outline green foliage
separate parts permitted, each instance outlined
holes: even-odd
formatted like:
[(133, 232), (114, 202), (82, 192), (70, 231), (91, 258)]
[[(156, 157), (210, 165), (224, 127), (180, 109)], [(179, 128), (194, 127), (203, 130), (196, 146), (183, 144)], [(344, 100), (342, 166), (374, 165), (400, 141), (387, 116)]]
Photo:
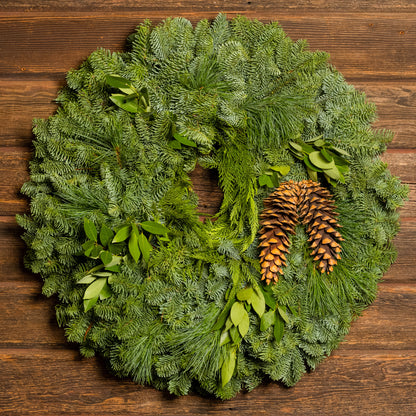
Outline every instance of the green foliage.
[(272, 188), (278, 187), (280, 182), (280, 178), (288, 174), (290, 170), (290, 166), (284, 165), (282, 166), (270, 166), (270, 168), (266, 170), (266, 172), (258, 178), (259, 186), (266, 186)]
[[(57, 318), (70, 341), (77, 342), (83, 355), (102, 354), (116, 374), (181, 395), (195, 386), (221, 399), (229, 399), (242, 389), (251, 390), (267, 376), (293, 386), (308, 368), (313, 368), (334, 349), (348, 331), (349, 324), (376, 296), (377, 282), (396, 256), (391, 242), (398, 230), (398, 209), (408, 191), (378, 158), (393, 135), (371, 129), (376, 109), (329, 64), (327, 53), (309, 51), (305, 41), (292, 42), (277, 23), (265, 24), (239, 16), (229, 21), (221, 14), (211, 23), (203, 19), (195, 28), (184, 18), (169, 19), (153, 29), (147, 20), (132, 34), (130, 51), (115, 54), (99, 48), (78, 69), (68, 72), (67, 85), (58, 96), (59, 110), (47, 120), (34, 120), (34, 154), (30, 166), (30, 178), (21, 191), (31, 199), (30, 213), (16, 218), (25, 231), (23, 237), (28, 247), (25, 265), (44, 280), (43, 294), (58, 297)], [(275, 286), (265, 287), (259, 279), (258, 248), (259, 213), (263, 208), (262, 200), (283, 180), (304, 180), (311, 174), (325, 178), (336, 202), (343, 237), (342, 258), (329, 276), (317, 273), (308, 251), (307, 234), (301, 225), (296, 229), (284, 274)], [(224, 197), (216, 218), (199, 221), (198, 202), (188, 175), (197, 165), (216, 170)]]
[(301, 142), (289, 141), (290, 149), (294, 155), (305, 163), (309, 176), (313, 181), (318, 181), (318, 172), (323, 174), (326, 179), (331, 185), (336, 186), (337, 181), (345, 184), (345, 179), (344, 175), (349, 172), (349, 161), (344, 157), (350, 157), (349, 153), (343, 149), (335, 146), (330, 143), (325, 141), (321, 137), (323, 136), (319, 136), (305, 142)]
[(146, 88), (142, 88), (140, 91), (136, 89), (132, 82), (125, 78), (115, 75), (106, 75), (106, 81), (109, 86), (119, 89), (123, 94), (112, 93), (109, 98), (112, 102), (122, 109), (132, 113), (151, 113), (152, 110), (150, 105), (148, 93)]

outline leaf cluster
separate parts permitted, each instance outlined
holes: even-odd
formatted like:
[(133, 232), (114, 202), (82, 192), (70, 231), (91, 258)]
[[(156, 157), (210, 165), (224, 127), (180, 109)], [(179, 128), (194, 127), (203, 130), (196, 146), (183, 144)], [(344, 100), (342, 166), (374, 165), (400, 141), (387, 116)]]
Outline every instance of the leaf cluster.
[(265, 308), (265, 302), (262, 291), (256, 286), (250, 286), (237, 291), (234, 296), (230, 297), (224, 309), (218, 318), (214, 326), (214, 330), (221, 329), (220, 342), (220, 346), (225, 348), (225, 357), (221, 365), (221, 380), (223, 388), (231, 379), (234, 372), (236, 361), (236, 352), (239, 347), (242, 340), (246, 335), (249, 330), (250, 324), (249, 312), (252, 308), (259, 318), (262, 318)]
[(121, 93), (114, 93), (110, 95), (109, 99), (120, 108), (131, 113), (141, 113), (150, 116), (152, 112), (147, 89), (144, 87), (139, 90), (133, 85), (133, 82), (121, 76), (110, 74), (106, 76), (106, 82), (110, 87), (118, 89)]
[[(141, 255), (145, 262), (149, 262), (150, 254), (153, 249), (148, 237), (144, 234), (143, 230), (150, 234), (150, 236), (157, 236), (159, 241), (169, 241), (167, 234), (169, 230), (162, 224), (154, 221), (145, 221), (139, 224), (133, 223), (123, 226), (115, 232), (104, 223), (99, 232), (94, 223), (86, 217), (84, 219), (84, 230), (88, 240), (81, 246), (84, 250), (84, 255), (92, 259), (100, 259), (102, 264), (94, 267), (86, 272), (86, 275), (77, 282), (79, 284), (89, 284), (84, 294), (84, 308), (85, 312), (91, 309), (96, 303), (98, 299), (103, 300), (111, 297), (111, 291), (109, 286), (113, 273), (119, 273), (123, 262), (127, 261), (127, 253), (131, 256), (135, 263), (139, 262)], [(140, 233), (139, 226), (142, 230)]]
[(322, 139), (320, 135), (318, 137), (311, 139), (306, 142), (302, 141), (301, 142), (291, 141), (289, 143), (291, 152), (299, 159), (303, 161), (305, 165), (310, 178), (315, 181), (318, 181), (318, 173), (323, 173), (324, 176), (331, 185), (336, 186), (337, 181), (345, 184), (345, 179), (344, 175), (349, 171), (348, 165), (351, 163), (344, 157), (350, 157), (350, 154), (342, 148), (335, 146), (331, 143)]

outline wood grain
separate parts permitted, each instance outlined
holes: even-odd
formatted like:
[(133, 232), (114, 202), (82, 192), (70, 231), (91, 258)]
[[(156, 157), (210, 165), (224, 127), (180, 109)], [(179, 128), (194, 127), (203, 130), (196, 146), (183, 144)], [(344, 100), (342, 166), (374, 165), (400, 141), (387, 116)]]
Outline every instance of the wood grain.
[[(259, 387), (248, 394), (241, 393), (233, 400), (226, 402), (192, 395), (176, 398), (148, 387), (135, 386), (129, 381), (119, 381), (106, 374), (99, 359), (79, 360), (77, 351), (64, 351), (50, 359), (52, 350), (3, 349), (0, 353), (0, 383), (9, 387), (1, 397), (0, 406), (6, 414), (31, 415), (88, 415), (95, 414), (104, 415), (117, 414), (124, 415), (137, 414), (150, 416), (161, 415), (251, 415), (255, 414), (268, 415), (272, 414), (293, 415), (397, 415), (397, 409), (410, 416), (414, 410), (414, 400), (413, 395), (416, 355), (414, 351), (405, 351), (392, 356), (391, 351), (373, 352), (351, 355), (342, 348), (322, 363), (315, 372), (305, 375), (294, 388), (286, 389), (272, 382)], [(30, 375), (26, 373), (25, 368), (32, 368)], [(23, 390), (27, 393), (19, 394)]]
[[(69, 68), (76, 67), (93, 51), (98, 47), (121, 50), (125, 43), (126, 38), (145, 17), (157, 24), (170, 13), (153, 11), (145, 14), (114, 12), (100, 14), (78, 13), (65, 14), (61, 13), (31, 13), (27, 15), (0, 15), (0, 74), (62, 74), (67, 72)], [(312, 49), (321, 49), (331, 53), (332, 61), (348, 79), (389, 79), (393, 76), (411, 80), (415, 80), (415, 54), (412, 47), (416, 40), (413, 17), (407, 13), (393, 14), (369, 13), (350, 16), (344, 14), (332, 13), (324, 18), (319, 14), (286, 14), (280, 15), (279, 20), (287, 34), (295, 40), (301, 38), (307, 38)], [(187, 17), (194, 23), (203, 18), (214, 18), (216, 13), (208, 12), (178, 12), (177, 15)], [(268, 23), (272, 17), (269, 12), (255, 11), (245, 15)], [(230, 12), (229, 18), (239, 13)], [(16, 35), (12, 37), (8, 36), (9, 32)], [(13, 47), (18, 42), (19, 48)], [(382, 43), (383, 48), (376, 47)]]
[[(412, 0), (308, 0), (232, 1), (172, 0), (147, 2), (134, 0), (37, 0), (1, 0), (0, 6), (0, 415), (166, 415), (309, 415), (384, 416), (416, 414), (416, 315), (413, 310), (416, 300), (416, 79), (416, 1)], [(367, 94), (368, 99), (377, 104), (379, 118), (374, 127), (393, 130), (396, 134), (383, 158), (393, 173), (410, 185), (409, 199), (401, 210), (401, 229), (395, 241), (398, 252), (397, 260), (382, 279), (376, 301), (352, 324), (350, 332), (337, 350), (313, 372), (304, 376), (295, 387), (288, 389), (275, 382), (265, 383), (254, 391), (224, 402), (195, 394), (180, 398), (113, 377), (100, 358), (81, 359), (76, 346), (68, 343), (54, 316), (55, 298), (46, 299), (41, 293), (42, 284), (39, 278), (24, 269), (23, 260), (25, 249), (14, 215), (28, 211), (28, 201), (19, 194), (20, 187), (27, 180), (32, 138), (31, 128), (32, 118), (50, 116), (57, 107), (53, 101), (65, 81), (65, 72), (79, 65), (97, 46), (119, 51), (124, 47), (125, 39), (144, 18), (151, 18), (155, 24), (172, 15), (185, 16), (195, 23), (202, 18), (214, 18), (219, 11), (227, 12), (230, 18), (240, 13), (265, 21), (278, 20), (292, 39), (307, 38), (312, 48), (330, 52), (332, 62), (354, 86)], [(198, 168), (191, 174), (194, 187), (200, 198), (200, 211), (216, 213), (222, 197), (215, 173)]]
[(284, 12), (288, 10), (294, 10), (304, 12), (328, 12), (341, 10), (345, 12), (380, 11), (384, 12), (415, 11), (416, 5), (415, 1), (389, 0), (380, 0), (376, 2), (371, 0), (355, 1), (357, 0), (336, 0), (329, 2), (325, 0), (299, 0), (295, 2), (288, 0), (270, 0), (266, 2), (259, 0), (218, 0), (214, 2), (208, 2), (201, 0), (184, 0), (180, 2), (173, 0), (167, 0), (163, 2), (148, 2), (133, 0), (108, 0), (104, 2), (99, 0), (85, 0), (81, 2), (74, 0), (54, 0), (34, 2), (29, 0), (3, 0), (0, 4), (0, 10), (29, 12), (38, 11), (53, 11), (106, 10), (151, 12), (156, 10), (169, 11), (174, 13), (191, 10), (195, 13), (211, 12), (235, 11), (246, 13), (254, 10), (269, 11), (273, 13)]

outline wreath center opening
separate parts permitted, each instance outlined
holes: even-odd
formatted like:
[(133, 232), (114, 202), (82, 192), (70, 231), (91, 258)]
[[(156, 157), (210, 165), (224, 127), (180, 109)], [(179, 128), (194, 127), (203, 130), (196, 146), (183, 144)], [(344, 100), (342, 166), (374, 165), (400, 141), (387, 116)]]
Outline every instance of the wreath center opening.
[(194, 191), (198, 197), (198, 212), (202, 218), (206, 215), (214, 215), (219, 211), (223, 198), (223, 192), (218, 185), (218, 174), (216, 170), (212, 169), (206, 169), (197, 164), (194, 170), (189, 174)]

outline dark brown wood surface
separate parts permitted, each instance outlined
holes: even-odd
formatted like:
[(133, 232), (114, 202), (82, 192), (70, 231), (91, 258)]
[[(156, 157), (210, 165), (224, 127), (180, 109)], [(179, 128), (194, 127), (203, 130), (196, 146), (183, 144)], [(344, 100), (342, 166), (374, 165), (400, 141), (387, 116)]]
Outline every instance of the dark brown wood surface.
[[(0, 415), (234, 415), (416, 415), (416, 47), (416, 0), (297, 0), (246, 1), (156, 0), (148, 2), (140, 0), (0, 0), (0, 15)], [(295, 387), (289, 389), (273, 382), (265, 383), (252, 392), (224, 402), (194, 395), (177, 398), (156, 390), (113, 377), (100, 359), (82, 359), (75, 345), (69, 344), (54, 318), (55, 300), (42, 297), (39, 279), (24, 269), (22, 258), (25, 250), (14, 216), (27, 211), (27, 202), (18, 192), (28, 175), (27, 168), (31, 150), (31, 120), (36, 117), (48, 117), (56, 108), (53, 100), (65, 81), (65, 72), (78, 65), (98, 46), (121, 51), (128, 35), (147, 17), (157, 24), (169, 16), (185, 16), (194, 23), (203, 18), (214, 18), (221, 10), (231, 16), (242, 14), (265, 21), (278, 20), (292, 39), (307, 38), (312, 49), (326, 50), (331, 54), (332, 62), (352, 84), (361, 90), (378, 106), (379, 119), (374, 126), (394, 130), (397, 134), (383, 158), (389, 164), (391, 171), (410, 186), (410, 198), (401, 211), (401, 230), (395, 241), (399, 256), (380, 284), (378, 298), (351, 327), (351, 331), (338, 349), (313, 372), (305, 375)], [(192, 177), (204, 210), (215, 210), (221, 199), (214, 178), (198, 169)]]

